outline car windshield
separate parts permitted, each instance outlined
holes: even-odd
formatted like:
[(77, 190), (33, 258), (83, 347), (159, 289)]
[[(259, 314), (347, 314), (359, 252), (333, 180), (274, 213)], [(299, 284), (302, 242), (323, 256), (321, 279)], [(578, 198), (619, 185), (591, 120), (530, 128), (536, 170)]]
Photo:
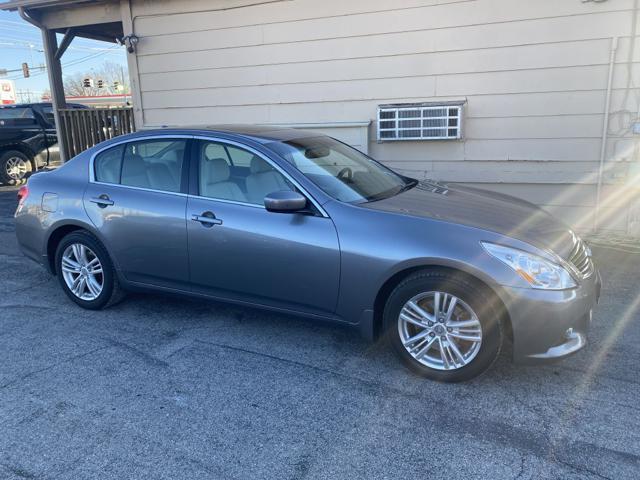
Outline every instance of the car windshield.
[(329, 137), (318, 137), (298, 138), (288, 141), (271, 143), (266, 145), (296, 167), (303, 174), (329, 195), (340, 201), (351, 203), (360, 203), (378, 200), (395, 195), (415, 185), (417, 181), (404, 178), (353, 148)]

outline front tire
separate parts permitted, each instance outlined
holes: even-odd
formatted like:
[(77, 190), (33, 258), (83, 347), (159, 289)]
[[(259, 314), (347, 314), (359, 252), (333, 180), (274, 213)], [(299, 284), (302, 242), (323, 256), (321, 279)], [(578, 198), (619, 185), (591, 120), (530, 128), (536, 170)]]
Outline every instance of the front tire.
[(63, 290), (72, 301), (84, 308), (94, 310), (102, 309), (117, 303), (123, 296), (112, 262), (106, 249), (99, 240), (89, 233), (84, 231), (77, 231), (69, 234), (63, 238), (56, 250), (55, 263), (57, 275)]
[(396, 287), (388, 298), (384, 312), (384, 325), (386, 334), (392, 346), (404, 364), (417, 374), (433, 380), (445, 382), (458, 382), (472, 379), (486, 371), (498, 357), (503, 341), (503, 331), (494, 296), (481, 284), (463, 275), (443, 270), (425, 270), (409, 276)]

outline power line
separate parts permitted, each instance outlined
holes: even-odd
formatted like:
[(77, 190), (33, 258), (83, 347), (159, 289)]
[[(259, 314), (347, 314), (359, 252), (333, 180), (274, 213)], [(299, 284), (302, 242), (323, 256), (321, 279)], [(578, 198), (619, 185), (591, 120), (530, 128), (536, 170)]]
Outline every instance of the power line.
[(25, 35), (39, 36), (39, 31), (36, 29), (26, 28), (22, 28), (18, 26), (14, 25), (7, 25), (0, 23), (0, 29), (9, 31), (16, 34)]
[[(22, 46), (32, 48), (39, 47), (38, 51), (42, 52), (43, 46), (41, 42), (36, 40), (32, 41), (25, 39), (17, 38), (9, 36), (0, 35), (0, 40), (1, 44), (6, 45)], [(68, 47), (69, 50), (86, 51), (106, 51), (114, 47), (95, 47), (80, 45), (73, 45)]]
[[(3, 49), (10, 49), (23, 50), (28, 49), (26, 50), (31, 50), (32, 48), (27, 45), (19, 45), (0, 41), (0, 47), (1, 45)], [(44, 51), (40, 49), (35, 49), (36, 52), (41, 53)]]
[[(62, 64), (62, 67), (71, 67), (106, 54), (110, 51), (118, 47), (118, 45), (115, 45), (107, 49), (109, 51), (102, 51), (82, 57), (79, 59), (73, 60)], [(44, 74), (46, 70), (46, 66), (43, 71), (35, 74), (30, 77), (36, 77)], [(8, 80), (14, 80), (22, 78), (22, 75), (18, 75), (13, 77), (9, 77)], [(22, 72), (22, 69), (18, 70)], [(16, 70), (10, 70), (13, 71), (18, 71)]]
[(36, 29), (38, 28), (29, 24), (24, 22), (18, 21), (4, 20), (0, 20), (0, 23), (11, 24), (13, 24), (19, 26)]

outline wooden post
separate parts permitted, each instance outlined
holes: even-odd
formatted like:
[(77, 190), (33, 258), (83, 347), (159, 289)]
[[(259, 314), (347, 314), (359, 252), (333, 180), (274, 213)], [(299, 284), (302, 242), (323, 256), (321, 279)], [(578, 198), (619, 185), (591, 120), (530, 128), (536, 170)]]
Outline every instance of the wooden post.
[(57, 134), (61, 161), (65, 162), (68, 158), (63, 141), (64, 135), (64, 128), (59, 110), (65, 108), (66, 104), (62, 76), (62, 72), (60, 58), (72, 40), (73, 38), (73, 31), (68, 31), (65, 37), (63, 48), (59, 51), (55, 31), (47, 29), (45, 26), (30, 16), (22, 5), (18, 9), (20, 17), (41, 30), (47, 70), (50, 86), (52, 103), (52, 107)]
[[(142, 129), (144, 126), (144, 112), (142, 104), (142, 100), (140, 84), (140, 78), (138, 66), (137, 52), (127, 53), (127, 57), (130, 85), (133, 107), (132, 111), (134, 122), (136, 127)], [(130, 34), (134, 34), (134, 20), (131, 7), (131, 0), (120, 0), (120, 8), (124, 35)]]
[(65, 163), (69, 158), (65, 143), (63, 140), (64, 136), (64, 127), (59, 110), (67, 107), (66, 104), (63, 83), (61, 65), (60, 59), (55, 57), (58, 50), (56, 35), (54, 31), (43, 28), (42, 31), (43, 44), (48, 75), (51, 93), (51, 97), (54, 117), (56, 125), (61, 161)]

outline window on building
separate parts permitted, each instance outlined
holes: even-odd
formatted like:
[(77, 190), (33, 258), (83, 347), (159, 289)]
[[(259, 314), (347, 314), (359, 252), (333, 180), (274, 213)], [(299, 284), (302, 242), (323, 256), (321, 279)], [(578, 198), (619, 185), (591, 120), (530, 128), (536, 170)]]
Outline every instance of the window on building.
[(435, 140), (458, 139), (462, 137), (462, 103), (444, 104), (422, 103), (424, 104), (405, 104), (381, 105), (378, 109), (378, 141), (427, 140)]

